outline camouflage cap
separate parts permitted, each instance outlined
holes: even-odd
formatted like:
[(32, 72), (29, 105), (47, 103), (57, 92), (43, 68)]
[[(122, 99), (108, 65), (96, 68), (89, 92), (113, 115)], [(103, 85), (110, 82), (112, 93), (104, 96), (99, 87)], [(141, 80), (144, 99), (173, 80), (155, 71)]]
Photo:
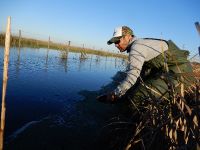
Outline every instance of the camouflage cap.
[(129, 34), (130, 35), (134, 35), (133, 32), (129, 27), (125, 26), (123, 26), (115, 28), (113, 35), (113, 37), (106, 43), (109, 45), (118, 41), (119, 41), (121, 37)]

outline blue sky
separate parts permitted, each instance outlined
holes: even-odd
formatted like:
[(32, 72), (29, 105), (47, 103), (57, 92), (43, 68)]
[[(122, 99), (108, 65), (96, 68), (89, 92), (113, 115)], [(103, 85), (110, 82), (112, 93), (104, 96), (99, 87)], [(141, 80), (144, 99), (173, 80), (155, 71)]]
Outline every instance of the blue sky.
[(138, 38), (148, 37), (168, 39), (172, 39), (179, 47), (191, 50), (191, 55), (197, 53), (197, 49), (200, 44), (200, 38), (194, 26), (194, 22), (199, 21), (200, 23), (200, 0), (0, 0), (0, 32), (5, 30), (7, 20), (7, 16), (11, 16), (12, 26), (12, 32), (16, 34), (20, 28), (23, 35), (27, 34), (28, 36), (39, 37), (43, 39), (48, 39), (49, 34), (52, 38), (50, 39), (62, 42), (70, 40), (75, 43), (83, 43), (87, 46), (98, 48), (104, 48), (117, 51), (117, 49), (113, 46), (108, 46), (106, 43), (108, 39), (112, 36), (114, 28), (118, 26), (125, 25), (131, 27)]

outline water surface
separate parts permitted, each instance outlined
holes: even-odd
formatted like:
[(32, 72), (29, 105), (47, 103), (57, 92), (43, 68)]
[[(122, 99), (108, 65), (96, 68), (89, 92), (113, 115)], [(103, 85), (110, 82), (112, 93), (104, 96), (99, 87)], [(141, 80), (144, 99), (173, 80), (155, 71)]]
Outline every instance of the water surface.
[[(115, 106), (110, 106), (97, 102), (95, 98), (102, 86), (106, 85), (112, 81), (112, 78), (116, 72), (125, 68), (125, 63), (123, 60), (115, 58), (100, 57), (95, 55), (87, 55), (86, 59), (81, 59), (81, 54), (77, 53), (68, 53), (67, 59), (62, 59), (60, 51), (41, 49), (21, 48), (20, 50), (17, 48), (11, 48), (10, 55), (8, 82), (6, 98), (6, 117), (5, 148), (15, 150), (35, 149), (40, 150), (46, 149), (50, 150), (69, 149), (94, 149), (95, 142), (99, 132), (106, 122), (116, 111)], [(2, 90), (3, 59), (4, 50), (1, 46), (0, 51), (0, 87)]]

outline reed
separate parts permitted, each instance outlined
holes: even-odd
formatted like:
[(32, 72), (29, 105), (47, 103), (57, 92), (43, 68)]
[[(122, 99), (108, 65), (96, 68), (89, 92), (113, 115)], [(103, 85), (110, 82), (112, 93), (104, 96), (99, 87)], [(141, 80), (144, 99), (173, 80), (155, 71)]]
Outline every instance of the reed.
[[(126, 147), (127, 150), (135, 149), (134, 148), (137, 144), (144, 149), (152, 149), (158, 147), (160, 147), (156, 149), (166, 149), (170, 150), (175, 149), (196, 149), (199, 145), (199, 137), (200, 139), (199, 130), (199, 108), (195, 106), (194, 107), (196, 96), (198, 97), (200, 93), (197, 90), (199, 85), (191, 88), (194, 92), (189, 92), (187, 96), (183, 97), (182, 98), (182, 94), (176, 93), (173, 87), (168, 90), (171, 96), (170, 100), (158, 99), (150, 96), (148, 103), (142, 106), (136, 106), (139, 112), (141, 119), (136, 127), (133, 135), (131, 139), (128, 143)], [(158, 139), (162, 139), (164, 143), (157, 143)], [(196, 92), (198, 95), (195, 96)], [(191, 102), (192, 99), (193, 105)]]

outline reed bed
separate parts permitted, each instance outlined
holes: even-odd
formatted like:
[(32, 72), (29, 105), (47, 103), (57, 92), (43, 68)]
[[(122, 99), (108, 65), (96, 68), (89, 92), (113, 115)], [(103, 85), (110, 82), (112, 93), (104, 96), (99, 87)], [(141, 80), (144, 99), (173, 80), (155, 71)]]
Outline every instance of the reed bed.
[[(130, 110), (125, 115), (126, 117), (122, 116), (120, 117), (112, 118), (104, 128), (104, 142), (107, 142), (107, 149), (111, 150), (115, 149), (116, 150), (200, 150), (200, 86), (199, 78), (200, 76), (200, 63), (193, 63), (194, 75), (196, 79), (196, 83), (192, 83), (187, 89), (182, 86), (182, 82), (180, 80), (180, 92), (175, 91), (175, 85), (169, 84), (167, 92), (170, 96), (168, 98), (164, 97), (165, 93), (158, 98), (153, 95), (151, 89), (147, 88), (147, 90), (149, 97), (146, 99), (140, 99), (140, 103), (136, 103), (135, 100), (127, 96), (130, 106), (129, 105)], [(171, 83), (167, 76), (167, 72), (165, 81), (168, 83)]]

